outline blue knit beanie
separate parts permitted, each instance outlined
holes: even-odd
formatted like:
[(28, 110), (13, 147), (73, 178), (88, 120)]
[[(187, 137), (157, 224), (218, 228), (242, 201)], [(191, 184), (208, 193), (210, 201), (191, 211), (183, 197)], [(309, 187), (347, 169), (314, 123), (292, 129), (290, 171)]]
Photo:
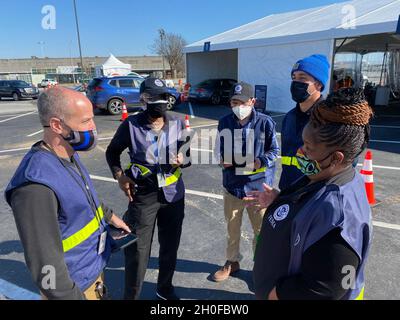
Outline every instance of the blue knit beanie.
[(322, 84), (322, 91), (323, 91), (328, 81), (329, 77), (329, 71), (330, 65), (326, 57), (326, 56), (319, 54), (315, 54), (297, 61), (293, 68), (291, 72), (292, 76), (295, 71), (301, 71), (305, 72), (313, 77), (317, 80)]

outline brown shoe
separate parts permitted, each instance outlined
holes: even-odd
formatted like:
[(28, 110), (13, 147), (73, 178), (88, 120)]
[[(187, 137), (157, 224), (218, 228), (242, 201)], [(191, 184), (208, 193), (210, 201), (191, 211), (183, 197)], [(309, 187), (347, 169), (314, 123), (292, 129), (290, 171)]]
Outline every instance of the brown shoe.
[(240, 268), (239, 262), (236, 262), (226, 261), (225, 265), (220, 269), (213, 275), (213, 280), (217, 282), (220, 282), (225, 280), (231, 275), (239, 270)]

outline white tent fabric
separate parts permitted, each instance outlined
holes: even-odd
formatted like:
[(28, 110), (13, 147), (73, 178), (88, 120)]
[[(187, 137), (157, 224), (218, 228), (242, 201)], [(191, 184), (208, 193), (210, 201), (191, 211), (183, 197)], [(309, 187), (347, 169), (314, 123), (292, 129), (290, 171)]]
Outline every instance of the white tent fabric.
[(131, 66), (130, 64), (126, 64), (117, 59), (112, 53), (109, 57), (102, 65), (96, 66), (96, 76), (123, 76), (128, 75), (131, 71)]
[[(186, 58), (188, 65), (188, 78), (198, 79), (200, 75), (212, 73), (212, 65), (207, 65), (206, 59), (200, 57), (218, 53), (228, 55), (228, 50), (236, 50), (238, 59), (237, 66), (238, 80), (248, 82), (254, 85), (267, 85), (267, 110), (284, 113), (293, 108), (294, 104), (290, 96), (291, 71), (295, 62), (305, 57), (316, 53), (325, 55), (332, 65), (336, 46), (336, 39), (348, 39), (340, 51), (360, 48), (363, 52), (376, 51), (386, 46), (386, 41), (390, 41), (392, 49), (396, 49), (399, 35), (394, 35), (397, 29), (400, 11), (400, 0), (355, 0), (337, 3), (321, 7), (272, 15), (263, 18), (239, 27), (193, 43), (185, 47)], [(364, 43), (364, 36), (382, 35)], [(210, 52), (203, 53), (205, 42), (210, 42)], [(329, 92), (330, 84), (330, 79), (325, 87), (324, 96)]]
[(211, 50), (221, 50), (279, 44), (360, 36), (360, 35), (395, 32), (400, 12), (400, 0), (376, 0), (372, 1), (360, 0), (343, 2), (321, 7), (279, 14), (271, 15), (239, 27), (196, 42), (187, 46), (184, 52), (199, 52), (203, 51), (204, 42), (211, 42)]

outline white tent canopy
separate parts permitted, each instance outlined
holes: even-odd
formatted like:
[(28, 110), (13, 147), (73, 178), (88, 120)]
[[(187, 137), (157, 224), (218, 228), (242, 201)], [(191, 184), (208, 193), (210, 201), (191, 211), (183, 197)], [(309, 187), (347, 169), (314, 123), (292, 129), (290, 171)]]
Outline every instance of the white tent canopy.
[(96, 66), (96, 76), (123, 76), (128, 75), (131, 71), (131, 66), (130, 64), (126, 64), (117, 59), (112, 53), (109, 57), (102, 65)]
[(358, 36), (363, 35), (390, 32), (395, 33), (400, 12), (400, 0), (376, 0), (372, 1), (358, 0), (345, 2), (337, 3), (331, 5), (303, 10), (271, 15), (239, 27), (196, 42), (187, 46), (184, 52), (199, 52), (203, 50), (204, 42), (211, 42), (211, 50), (221, 50), (277, 44), (281, 44)]
[[(211, 77), (216, 78), (231, 77), (235, 75), (238, 80), (248, 82), (254, 85), (268, 85), (267, 109), (271, 111), (286, 112), (294, 106), (290, 96), (291, 69), (296, 61), (312, 54), (322, 54), (326, 56), (332, 65), (334, 60), (334, 55), (338, 45), (346, 38), (348, 38), (338, 52), (349, 51), (361, 53), (381, 51), (385, 51), (387, 43), (389, 48), (397, 48), (400, 38), (396, 33), (400, 11), (400, 0), (353, 0), (310, 9), (270, 15), (255, 21), (236, 28), (196, 42), (185, 47), (188, 83), (196, 83)], [(204, 52), (205, 42), (210, 42), (209, 50)], [(324, 95), (328, 92), (330, 85), (329, 81), (325, 87)]]

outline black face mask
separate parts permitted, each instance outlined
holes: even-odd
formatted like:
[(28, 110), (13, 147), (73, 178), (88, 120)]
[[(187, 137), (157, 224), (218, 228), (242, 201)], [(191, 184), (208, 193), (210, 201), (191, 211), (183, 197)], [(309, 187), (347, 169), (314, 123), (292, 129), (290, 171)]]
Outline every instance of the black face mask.
[(310, 95), (308, 92), (308, 87), (309, 85), (310, 84), (297, 81), (292, 81), (290, 91), (291, 89), (292, 98), (295, 102), (300, 103), (301, 103), (307, 100), (310, 96)]
[(147, 112), (151, 118), (160, 118), (165, 116), (167, 109), (167, 102), (147, 102)]

